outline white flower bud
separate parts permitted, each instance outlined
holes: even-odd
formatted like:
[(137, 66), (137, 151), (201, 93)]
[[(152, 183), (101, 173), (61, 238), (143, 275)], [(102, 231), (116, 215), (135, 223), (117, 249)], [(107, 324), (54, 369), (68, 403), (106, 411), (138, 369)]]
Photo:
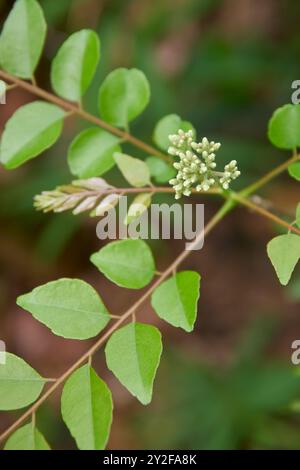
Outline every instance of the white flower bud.
[(95, 205), (96, 201), (97, 203), (98, 196), (91, 196), (86, 198), (73, 210), (73, 214), (76, 215), (82, 212), (92, 209)]
[(177, 149), (174, 147), (169, 147), (168, 149), (168, 153), (171, 155), (176, 156), (177, 154)]

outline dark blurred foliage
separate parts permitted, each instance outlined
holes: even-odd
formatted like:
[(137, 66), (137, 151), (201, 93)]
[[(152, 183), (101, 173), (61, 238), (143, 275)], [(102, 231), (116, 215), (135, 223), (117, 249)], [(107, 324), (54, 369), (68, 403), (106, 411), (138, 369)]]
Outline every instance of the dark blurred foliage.
[[(204, 251), (191, 256), (185, 266), (199, 271), (203, 278), (198, 324), (195, 333), (190, 335), (171, 328), (154, 318), (149, 306), (144, 307), (141, 318), (146, 321), (155, 321), (162, 330), (165, 340), (165, 353), (152, 404), (147, 409), (137, 404), (106, 371), (101, 351), (95, 360), (95, 367), (112, 388), (116, 405), (110, 448), (160, 447), (219, 448), (300, 448), (300, 431), (298, 418), (287, 410), (290, 401), (300, 395), (298, 385), (290, 370), (290, 346), (300, 330), (299, 312), (300, 280), (299, 269), (289, 289), (281, 290), (265, 254), (265, 245), (275, 231), (270, 224), (240, 208), (225, 220), (206, 241)], [(39, 86), (50, 89), (49, 78), (50, 63), (58, 48), (71, 32), (83, 28), (93, 28), (98, 31), (102, 44), (102, 56), (95, 80), (84, 100), (84, 107), (97, 114), (97, 93), (99, 85), (109, 71), (120, 66), (141, 68), (151, 82), (152, 100), (145, 113), (132, 124), (131, 132), (150, 143), (155, 122), (164, 115), (175, 112), (194, 123), (199, 135), (223, 142), (219, 160), (237, 159), (242, 172), (237, 188), (251, 181), (287, 157), (272, 147), (266, 136), (267, 122), (275, 108), (290, 101), (292, 81), (300, 78), (298, 59), (300, 51), (299, 26), (300, 3), (290, 0), (41, 0), (49, 26), (46, 48), (37, 72)], [(54, 338), (49, 331), (15, 306), (15, 297), (51, 279), (70, 276), (84, 278), (97, 287), (111, 311), (119, 314), (131, 303), (136, 293), (116, 288), (96, 273), (88, 261), (89, 255), (101, 246), (95, 235), (95, 220), (67, 215), (42, 215), (33, 211), (32, 198), (36, 193), (72, 179), (66, 163), (67, 148), (74, 135), (87, 124), (75, 118), (66, 121), (64, 136), (55, 147), (12, 173), (0, 168), (0, 333), (10, 350), (24, 357), (43, 373), (53, 377), (59, 375), (87, 348), (86, 344)], [(267, 318), (280, 318), (280, 326), (270, 341), (267, 363), (262, 354), (254, 355), (256, 346), (251, 346), (249, 355), (236, 350), (237, 341), (252, 318), (263, 312)], [(40, 409), (38, 420), (49, 441), (58, 448), (71, 448), (75, 445), (60, 422), (58, 395)], [(275, 212), (292, 214), (299, 197), (297, 185), (285, 176), (263, 191)], [(182, 247), (176, 241), (166, 243), (158, 242), (152, 245), (160, 268), (165, 267)], [(1, 127), (17, 107), (33, 98), (17, 89), (8, 94), (8, 104), (1, 108)], [(14, 2), (0, 0), (0, 14), (2, 23)], [(215, 199), (205, 199), (207, 218), (215, 211), (218, 204)], [(104, 176), (115, 184), (125, 184), (116, 170)], [(1, 427), (5, 428), (14, 416), (1, 414)], [(144, 158), (144, 154), (126, 145), (127, 153)], [(255, 328), (253, 343), (259, 338), (260, 328)], [(276, 365), (279, 357), (284, 365)]]

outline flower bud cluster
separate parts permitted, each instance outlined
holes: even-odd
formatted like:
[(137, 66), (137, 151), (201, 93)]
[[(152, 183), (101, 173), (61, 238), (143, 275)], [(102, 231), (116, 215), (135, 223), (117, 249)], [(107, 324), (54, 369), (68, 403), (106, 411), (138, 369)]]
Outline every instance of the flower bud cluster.
[(177, 134), (168, 136), (171, 144), (168, 150), (168, 154), (180, 158), (173, 165), (177, 171), (177, 175), (169, 181), (175, 190), (175, 198), (179, 199), (182, 195), (189, 196), (194, 188), (198, 191), (207, 191), (214, 187), (220, 186), (224, 189), (228, 189), (230, 183), (241, 174), (237, 167), (237, 162), (234, 160), (225, 166), (224, 172), (219, 172), (215, 171), (217, 165), (215, 160), (217, 152), (221, 146), (221, 143), (209, 142), (205, 136), (200, 143), (194, 142), (194, 134), (192, 130), (185, 132), (180, 129)]
[[(108, 207), (112, 207), (118, 203), (119, 199), (119, 195), (114, 193), (115, 188), (107, 183), (104, 179), (98, 177), (94, 177), (83, 180), (76, 180), (68, 185), (59, 186), (55, 189), (51, 191), (44, 191), (40, 194), (35, 196), (34, 201), (35, 208), (44, 212), (50, 212), (50, 211), (58, 213), (73, 209), (73, 214), (76, 215), (89, 210), (94, 209), (90, 215), (94, 216), (95, 215), (99, 216), (103, 214)], [(109, 194), (105, 197), (104, 197), (107, 193)]]

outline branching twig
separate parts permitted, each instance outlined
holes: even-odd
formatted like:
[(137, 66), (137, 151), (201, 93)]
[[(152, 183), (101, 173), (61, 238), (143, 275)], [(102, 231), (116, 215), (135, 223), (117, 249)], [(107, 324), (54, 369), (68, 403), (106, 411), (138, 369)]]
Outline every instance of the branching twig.
[[(0, 441), (4, 440), (27, 419), (31, 417), (36, 411), (78, 367), (90, 359), (95, 352), (99, 349), (118, 327), (124, 323), (150, 296), (159, 285), (169, 276), (176, 272), (177, 267), (188, 257), (191, 251), (183, 251), (157, 279), (142, 297), (138, 300), (119, 318), (115, 322), (72, 366), (53, 383), (47, 391), (0, 436)], [(290, 164), (300, 159), (299, 155), (294, 155), (293, 157), (264, 176), (255, 183), (249, 186), (239, 193), (235, 193), (230, 191), (223, 192), (219, 190), (210, 191), (210, 193), (219, 194), (227, 199), (221, 208), (209, 222), (203, 230), (190, 245), (190, 250), (197, 246), (198, 242), (203, 236), (208, 234), (222, 219), (231, 210), (238, 204), (248, 207), (266, 218), (279, 224), (300, 235), (300, 231), (287, 222), (260, 206), (249, 200), (249, 196), (287, 169)], [(41, 98), (59, 106), (66, 110), (79, 116), (88, 121), (101, 127), (102, 128), (141, 149), (151, 155), (155, 155), (164, 160), (171, 161), (168, 157), (161, 152), (126, 132), (114, 127), (98, 118), (88, 113), (75, 105), (56, 96), (38, 87), (4, 72), (0, 70), (0, 77)], [(107, 191), (107, 193), (116, 191), (122, 194), (126, 193), (151, 192), (173, 192), (173, 188), (166, 188), (162, 187), (158, 188), (151, 187), (149, 188), (121, 188)]]
[(148, 154), (156, 156), (168, 162), (172, 162), (172, 159), (152, 146), (140, 140), (127, 132), (113, 126), (99, 118), (87, 112), (80, 107), (53, 94), (42, 89), (35, 85), (13, 76), (0, 69), (0, 76), (3, 80), (11, 82), (16, 85), (34, 95), (63, 108), (64, 109), (77, 115), (84, 119), (121, 138), (122, 140), (130, 142), (134, 146), (139, 148)]
[[(192, 251), (183, 251), (172, 263), (158, 278), (151, 286), (143, 296), (139, 299), (114, 323), (112, 327), (107, 330), (95, 343), (89, 350), (85, 353), (60, 377), (56, 380), (54, 384), (23, 414), (0, 436), (0, 442), (3, 441), (41, 406), (50, 395), (55, 392), (58, 387), (80, 366), (90, 358), (106, 341), (112, 334), (115, 331), (149, 298), (152, 293), (168, 276), (172, 274), (177, 267), (187, 258)], [(220, 209), (196, 238), (189, 248), (191, 249), (197, 245), (199, 241), (203, 236), (208, 234), (226, 214), (233, 207), (226, 201)]]

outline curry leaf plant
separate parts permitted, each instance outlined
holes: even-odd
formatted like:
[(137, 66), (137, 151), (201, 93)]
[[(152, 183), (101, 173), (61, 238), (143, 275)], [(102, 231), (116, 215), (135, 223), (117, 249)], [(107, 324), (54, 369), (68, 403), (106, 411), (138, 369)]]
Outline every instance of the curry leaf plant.
[[(50, 76), (52, 92), (36, 86), (35, 73), (43, 50), (47, 28), (42, 8), (36, 0), (16, 0), (3, 26), (0, 38), (0, 77), (7, 89), (16, 86), (29, 93), (32, 101), (15, 110), (4, 126), (0, 146), (0, 161), (6, 170), (15, 169), (40, 156), (57, 142), (61, 135), (65, 119), (71, 116), (86, 121), (87, 128), (72, 137), (66, 156), (72, 178), (56, 188), (46, 188), (33, 199), (35, 208), (46, 213), (72, 211), (74, 215), (86, 213), (99, 219), (119, 204), (121, 195), (130, 193), (133, 197), (124, 222), (129, 224), (144, 215), (156, 193), (165, 192), (173, 194), (176, 199), (192, 196), (216, 195), (224, 202), (205, 227), (206, 236), (235, 206), (240, 205), (284, 228), (286, 232), (270, 240), (267, 246), (267, 254), (281, 284), (287, 285), (300, 258), (300, 211), (298, 203), (294, 218), (281, 219), (251, 197), (274, 178), (286, 170), (297, 185), (300, 179), (300, 161), (297, 148), (300, 144), (300, 109), (298, 105), (286, 105), (275, 111), (269, 122), (268, 133), (271, 144), (293, 153), (282, 164), (239, 192), (234, 191), (234, 182), (240, 174), (237, 161), (231, 160), (221, 170), (218, 166), (219, 143), (197, 134), (192, 124), (176, 113), (163, 116), (153, 128), (154, 147), (129, 133), (129, 124), (143, 113), (150, 100), (150, 83), (142, 70), (119, 68), (110, 72), (98, 86), (98, 116), (88, 113), (84, 107), (84, 96), (92, 82), (100, 59), (100, 40), (96, 32), (86, 29), (75, 32), (60, 45), (52, 60)], [(81, 356), (59, 378), (47, 379), (24, 360), (11, 352), (6, 353), (6, 362), (0, 365), (0, 410), (7, 411), (26, 408), (18, 418), (0, 437), (6, 450), (48, 450), (52, 445), (36, 426), (34, 413), (62, 384), (61, 408), (62, 418), (79, 449), (103, 449), (107, 445), (113, 418), (113, 396), (103, 377), (111, 375), (134, 397), (145, 405), (151, 402), (152, 394), (160, 391), (155, 379), (162, 353), (163, 338), (159, 329), (165, 322), (186, 332), (198, 328), (197, 315), (202, 280), (200, 273), (180, 267), (204, 235), (200, 232), (190, 244), (191, 250), (184, 250), (162, 271), (154, 251), (146, 241), (138, 239), (115, 240), (99, 247), (90, 257), (90, 267), (95, 277), (94, 287), (83, 280), (63, 276), (42, 285), (33, 285), (17, 299), (20, 315), (32, 315), (48, 333), (79, 341), (97, 337), (87, 344)], [(113, 283), (116, 297), (123, 288), (129, 296), (134, 294), (134, 302), (124, 312), (109, 312), (101, 298), (101, 292), (108, 283)], [(94, 353), (103, 347), (107, 366), (100, 374), (92, 362)], [(154, 311), (142, 323), (136, 317), (149, 300)], [(114, 166), (124, 184), (120, 188), (112, 184), (108, 172)], [(50, 387), (43, 394), (43, 389), (50, 379)], [(126, 142), (126, 154), (121, 146)], [(154, 185), (170, 182), (164, 186)]]

